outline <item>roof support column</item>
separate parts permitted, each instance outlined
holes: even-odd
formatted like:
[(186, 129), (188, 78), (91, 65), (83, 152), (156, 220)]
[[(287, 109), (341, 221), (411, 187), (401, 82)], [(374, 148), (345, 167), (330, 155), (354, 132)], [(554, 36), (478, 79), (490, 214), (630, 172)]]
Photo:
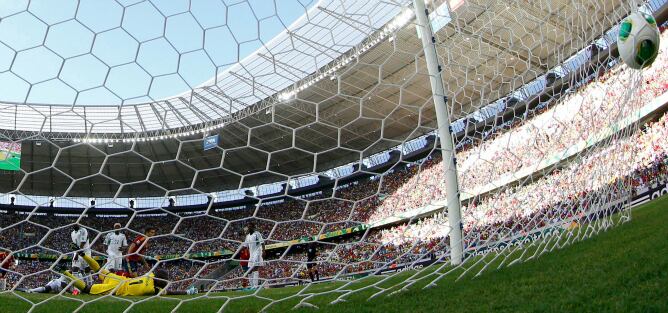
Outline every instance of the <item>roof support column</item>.
[(460, 198), (456, 165), (456, 158), (454, 144), (450, 124), (450, 119), (447, 106), (447, 98), (441, 72), (441, 66), (439, 65), (436, 51), (435, 38), (432, 30), (424, 0), (413, 0), (418, 29), (420, 30), (422, 44), (424, 51), (427, 68), (430, 79), (437, 120), (438, 130), (440, 141), (444, 167), (447, 199), (447, 206), (450, 229), (451, 265), (459, 265), (463, 259), (463, 252), (462, 231)]

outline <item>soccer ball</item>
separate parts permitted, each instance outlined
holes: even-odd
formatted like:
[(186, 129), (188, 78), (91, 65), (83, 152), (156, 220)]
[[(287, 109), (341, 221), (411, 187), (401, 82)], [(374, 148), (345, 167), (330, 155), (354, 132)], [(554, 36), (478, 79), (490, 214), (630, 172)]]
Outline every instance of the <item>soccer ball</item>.
[(652, 15), (640, 12), (634, 12), (624, 19), (620, 25), (618, 37), (618, 45), (619, 53), (623, 61), (630, 67), (636, 69), (641, 69), (650, 66), (654, 61), (658, 55), (660, 42), (660, 35), (656, 21)]

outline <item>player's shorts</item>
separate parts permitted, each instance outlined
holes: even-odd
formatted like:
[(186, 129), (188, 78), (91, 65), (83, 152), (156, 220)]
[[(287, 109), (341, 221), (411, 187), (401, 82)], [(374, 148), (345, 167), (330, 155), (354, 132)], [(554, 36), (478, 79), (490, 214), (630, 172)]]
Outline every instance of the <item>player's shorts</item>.
[(120, 270), (124, 268), (123, 265), (123, 261), (122, 254), (118, 253), (109, 253), (109, 250), (108, 253), (107, 262), (104, 267), (105, 269), (109, 269)]
[(4, 277), (8, 272), (6, 269), (2, 268), (0, 268), (0, 277)]
[(261, 267), (265, 265), (261, 256), (259, 257), (253, 258), (251, 257), (248, 261), (248, 267), (250, 268)]
[(243, 264), (241, 267), (243, 271), (243, 272), (247, 272), (249, 270), (249, 266), (247, 265), (244, 266)]
[[(87, 262), (81, 257), (76, 256), (76, 258), (73, 258), (72, 263), (72, 267), (75, 268), (82, 268), (80, 269), (88, 268), (89, 266)], [(85, 255), (91, 257), (91, 250), (89, 249), (85, 249), (83, 250)]]
[(129, 261), (125, 263), (125, 270), (129, 272), (136, 273), (142, 264), (144, 264), (139, 261)]
[(315, 266), (315, 262), (311, 261), (308, 261), (306, 264), (307, 269), (311, 270), (309, 269), (311, 269)]

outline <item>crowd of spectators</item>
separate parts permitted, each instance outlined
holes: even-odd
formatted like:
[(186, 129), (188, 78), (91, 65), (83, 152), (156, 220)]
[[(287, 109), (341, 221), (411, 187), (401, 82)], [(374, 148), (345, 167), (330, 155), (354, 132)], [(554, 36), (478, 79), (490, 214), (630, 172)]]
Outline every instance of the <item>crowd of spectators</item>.
[[(465, 247), (472, 250), (481, 245), (495, 243), (520, 236), (544, 227), (565, 228), (575, 222), (580, 225), (617, 212), (621, 207), (605, 206), (615, 200), (629, 205), (631, 195), (646, 186), (668, 181), (668, 116), (664, 115), (659, 121), (646, 125), (642, 131), (620, 139), (610, 145), (598, 148), (567, 166), (553, 172), (525, 185), (507, 188), (502, 192), (485, 197), (463, 208)], [(442, 212), (434, 216), (384, 229), (370, 231), (366, 237), (356, 236), (339, 241), (334, 245), (322, 245), (318, 259), (321, 276), (332, 277), (378, 269), (394, 264), (411, 262), (449, 249), (447, 238), (449, 228), (447, 218)], [(270, 283), (308, 281), (304, 265), (305, 257), (304, 253), (293, 253), (275, 261), (269, 261), (262, 271), (262, 277)], [(240, 269), (226, 278), (216, 289), (240, 288), (243, 274)]]
[[(533, 118), (521, 121), (508, 131), (498, 133), (457, 153), (460, 191), (474, 193), (478, 189), (507, 175), (511, 175), (524, 168), (532, 168), (548, 158), (597, 133), (668, 90), (668, 33), (663, 33), (661, 51), (655, 63), (640, 76), (637, 71), (631, 70), (623, 65), (619, 65), (577, 89), (569, 90), (569, 94), (555, 103), (547, 103), (547, 109)], [(385, 186), (392, 190), (379, 206), (372, 210), (373, 215), (368, 219), (373, 222), (442, 199), (446, 197), (442, 163), (440, 158), (423, 163), (419, 173), (390, 178)], [(637, 93), (633, 83), (639, 84)]]

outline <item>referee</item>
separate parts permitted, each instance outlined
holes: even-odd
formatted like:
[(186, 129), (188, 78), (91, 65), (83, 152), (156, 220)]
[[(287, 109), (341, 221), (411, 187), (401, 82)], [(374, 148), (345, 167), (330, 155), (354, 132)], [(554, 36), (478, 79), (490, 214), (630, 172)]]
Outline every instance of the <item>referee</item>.
[(317, 267), (315, 263), (317, 254), (316, 247), (315, 243), (313, 242), (307, 246), (307, 268), (311, 282), (318, 281), (320, 280), (319, 273)]

